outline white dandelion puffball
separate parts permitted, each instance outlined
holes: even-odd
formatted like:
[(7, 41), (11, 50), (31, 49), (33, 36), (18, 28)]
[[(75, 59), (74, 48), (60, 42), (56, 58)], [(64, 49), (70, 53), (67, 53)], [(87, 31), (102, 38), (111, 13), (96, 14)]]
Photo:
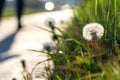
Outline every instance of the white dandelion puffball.
[(99, 39), (103, 36), (104, 32), (104, 29), (102, 25), (98, 23), (90, 23), (86, 25), (85, 25), (83, 29), (83, 37), (87, 40), (89, 40), (87, 41)]

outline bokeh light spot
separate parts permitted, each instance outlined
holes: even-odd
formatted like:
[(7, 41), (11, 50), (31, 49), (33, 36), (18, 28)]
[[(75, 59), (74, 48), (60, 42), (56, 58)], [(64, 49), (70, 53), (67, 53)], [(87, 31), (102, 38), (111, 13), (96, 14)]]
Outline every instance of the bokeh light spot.
[(47, 2), (45, 5), (45, 9), (48, 11), (50, 11), (54, 9), (54, 3), (52, 2)]

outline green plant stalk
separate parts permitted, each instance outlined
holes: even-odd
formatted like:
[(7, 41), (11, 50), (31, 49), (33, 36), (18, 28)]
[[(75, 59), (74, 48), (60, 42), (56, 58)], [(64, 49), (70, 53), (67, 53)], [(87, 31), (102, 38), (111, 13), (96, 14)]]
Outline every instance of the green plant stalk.
[(116, 37), (117, 30), (116, 19), (115, 21), (117, 14), (117, 1), (116, 0), (112, 0), (115, 2), (113, 3), (114, 9), (114, 26), (115, 24), (114, 29), (114, 37)]
[(95, 14), (97, 17), (98, 7), (98, 0), (96, 0), (95, 3)]
[(62, 80), (59, 75), (56, 75), (57, 80)]

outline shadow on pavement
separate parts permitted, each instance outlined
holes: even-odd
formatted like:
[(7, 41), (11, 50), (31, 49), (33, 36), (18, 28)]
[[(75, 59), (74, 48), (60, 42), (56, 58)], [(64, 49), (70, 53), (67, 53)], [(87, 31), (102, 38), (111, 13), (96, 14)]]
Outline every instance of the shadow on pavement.
[(0, 62), (1, 62), (8, 59), (15, 57), (19, 56), (18, 55), (14, 55), (8, 56), (10, 55), (5, 53), (10, 49), (10, 48), (12, 44), (14, 41), (14, 39), (18, 31), (15, 31), (15, 32), (4, 39), (5, 40), (0, 41)]
[(15, 57), (18, 57), (20, 55), (13, 55), (7, 56), (7, 55), (4, 57), (0, 56), (0, 62), (2, 62)]

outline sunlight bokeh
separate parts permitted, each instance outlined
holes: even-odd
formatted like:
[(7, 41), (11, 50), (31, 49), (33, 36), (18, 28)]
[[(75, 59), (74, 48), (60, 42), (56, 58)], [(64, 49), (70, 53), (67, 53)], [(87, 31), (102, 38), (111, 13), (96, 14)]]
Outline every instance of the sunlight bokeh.
[(54, 9), (54, 3), (52, 2), (47, 2), (45, 5), (45, 9), (48, 11), (50, 11)]

